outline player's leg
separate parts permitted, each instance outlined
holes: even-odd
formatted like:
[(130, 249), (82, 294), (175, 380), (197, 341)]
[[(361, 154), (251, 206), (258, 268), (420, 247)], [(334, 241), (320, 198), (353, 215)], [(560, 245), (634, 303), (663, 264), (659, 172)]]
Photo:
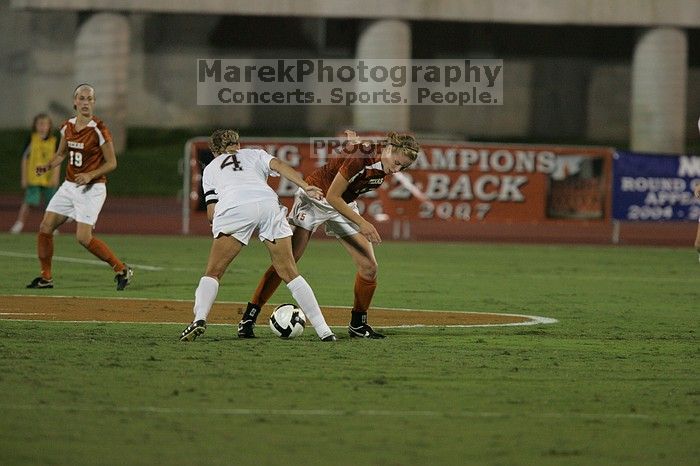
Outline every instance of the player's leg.
[(193, 310), (194, 317), (192, 323), (185, 328), (180, 336), (180, 341), (192, 341), (205, 332), (207, 319), (217, 295), (220, 280), (230, 264), (245, 245), (232, 236), (220, 235), (213, 242), (210, 252), (205, 275), (201, 277), (195, 293), (195, 300)]
[(54, 242), (53, 231), (66, 221), (68, 217), (57, 213), (46, 210), (39, 228), (39, 232), (37, 236), (37, 254), (40, 264), (41, 269), (40, 276), (35, 278), (26, 288), (53, 288), (52, 271), (52, 258), (54, 251)]
[[(41, 187), (41, 198), (42, 196), (47, 207), (51, 200), (56, 193), (58, 189), (57, 187)], [(36, 205), (29, 205), (30, 210), (37, 209), (41, 206), (39, 201)], [(57, 226), (53, 233), (55, 235), (60, 233)], [(71, 219), (69, 218), (65, 221), (70, 221)]]
[[(287, 221), (283, 219), (284, 223), (293, 228), (292, 246), (294, 258), (297, 262), (303, 254), (313, 231), (328, 218), (319, 208), (302, 190), (298, 190), (295, 196), (295, 200)], [(246, 311), (254, 314), (258, 312), (261, 306), (267, 302), (281, 282), (272, 265), (262, 277), (253, 295)], [(273, 214), (276, 218), (281, 211), (286, 215), (286, 208), (282, 208)], [(280, 220), (274, 220), (276, 226)]]
[(376, 339), (385, 338), (382, 334), (375, 332), (367, 322), (367, 312), (370, 306), (377, 284), (377, 274), (378, 266), (372, 244), (360, 233), (347, 236), (343, 236), (338, 239), (352, 258), (357, 270), (354, 287), (354, 301), (351, 313), (351, 321), (348, 329), (350, 336)]
[(27, 220), (29, 209), (29, 205), (23, 202), (20, 207), (16, 221), (10, 229), (10, 233), (17, 234), (21, 233)]
[[(77, 241), (92, 254), (109, 265), (116, 274), (114, 279), (118, 291), (124, 290), (130, 283), (134, 271), (118, 258), (107, 244), (93, 235), (93, 230), (106, 198), (106, 188), (103, 182), (87, 186), (73, 186), (70, 191), (73, 196), (73, 201), (75, 206), (76, 236)], [(52, 203), (58, 194), (52, 197)]]
[(10, 230), (11, 233), (16, 234), (20, 233), (27, 221), (27, 219), (30, 208), (39, 206), (41, 195), (41, 187), (37, 186), (27, 186), (22, 204), (19, 210), (17, 219)]
[(275, 239), (275, 242), (267, 240), (264, 242), (269, 252), (272, 264), (277, 274), (286, 284), (292, 295), (308, 318), (320, 338), (325, 341), (335, 341), (335, 337), (326, 322), (316, 298), (311, 288), (302, 276), (298, 272), (295, 259), (292, 252), (292, 241), (289, 237)]
[[(265, 304), (274, 293), (282, 280), (272, 264), (264, 274), (259, 283), (250, 301), (259, 307)], [(293, 234), (291, 238), (291, 251), (295, 262), (301, 258), (309, 242), (312, 232), (300, 227), (293, 227)]]
[[(244, 312), (238, 325), (238, 336), (242, 338), (253, 338), (255, 322), (262, 306), (266, 303), (274, 293), (282, 281), (275, 268), (272, 264), (263, 274), (253, 295)], [(291, 245), (294, 261), (298, 261), (302, 256), (306, 248), (311, 237), (312, 232), (299, 226), (293, 226), (293, 234), (291, 238)]]
[(118, 258), (105, 242), (93, 235), (93, 225), (78, 221), (76, 224), (76, 240), (92, 254), (101, 260), (109, 264), (113, 271), (116, 272), (115, 280), (117, 283), (117, 290), (123, 290), (130, 282), (133, 272), (127, 265)]

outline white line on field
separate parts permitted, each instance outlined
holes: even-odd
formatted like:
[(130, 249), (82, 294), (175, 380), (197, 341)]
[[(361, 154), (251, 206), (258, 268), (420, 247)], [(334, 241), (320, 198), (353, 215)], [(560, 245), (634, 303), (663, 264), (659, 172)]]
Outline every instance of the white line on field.
[[(75, 263), (99, 266), (107, 266), (106, 262), (90, 259), (86, 259), (61, 256), (53, 256), (54, 261)], [(173, 271), (193, 271), (196, 269), (186, 268), (170, 267), (164, 268), (166, 267), (153, 266), (128, 262), (128, 265), (140, 270), (157, 271), (162, 271), (166, 270)], [(8, 251), (0, 251), (0, 256), (20, 258), (33, 259), (37, 258), (35, 254), (19, 253)]]
[[(235, 408), (200, 407), (196, 408), (178, 407), (136, 406), (84, 406), (48, 405), (44, 404), (26, 405), (9, 404), (0, 406), (0, 410), (29, 411), (86, 412), (104, 412), (166, 414), (203, 414), (229, 416), (281, 416), (338, 417), (354, 416), (413, 417), (435, 417), (500, 418), (555, 418), (568, 419), (572, 418), (591, 419), (651, 420), (665, 418), (664, 416), (634, 413), (589, 413), (571, 412), (567, 413), (545, 412), (518, 413), (508, 412), (450, 411), (418, 410), (344, 410), (322, 409), (291, 409)], [(685, 420), (696, 419), (694, 414), (678, 417)]]
[[(159, 302), (185, 302), (192, 303), (193, 299), (177, 299), (173, 298), (169, 299), (142, 297), (134, 297), (122, 296), (118, 297), (90, 296), (48, 295), (20, 294), (6, 294), (0, 296), (17, 297), (48, 298), (81, 299), (79, 298), (106, 300), (129, 300)], [(541, 324), (557, 323), (558, 321), (552, 318), (499, 312), (491, 312), (443, 310), (427, 309), (393, 308), (372, 306), (371, 309), (393, 311), (440, 313), (457, 313), (484, 314), (515, 317), (521, 317), (533, 319), (542, 319)], [(247, 305), (247, 302), (217, 300), (215, 304), (236, 305)], [(350, 306), (327, 304), (322, 304), (321, 307), (330, 307), (351, 310)], [(278, 305), (284, 303), (267, 303), (270, 305)]]
[[(559, 322), (555, 319), (543, 318), (541, 319), (554, 321), (552, 322), (539, 322), (529, 321), (514, 323), (474, 324), (458, 324), (430, 325), (426, 324), (406, 325), (374, 325), (373, 327), (384, 329), (428, 328), (467, 328), (490, 327), (515, 326), (526, 326)], [(134, 322), (116, 321), (94, 320), (59, 320), (37, 319), (10, 319), (2, 319), (2, 321), (36, 322), (39, 323), (59, 323), (82, 324), (112, 324), (131, 325), (135, 324), (142, 325), (182, 325), (187, 322)], [(207, 323), (207, 326), (237, 326), (237, 323)], [(347, 326), (330, 325), (329, 328), (343, 329), (347, 329)], [(27, 315), (57, 315), (55, 314), (25, 314), (17, 313), (16, 316)], [(258, 325), (266, 325), (264, 322)], [(11, 315), (1, 313), (0, 315)]]
[[(522, 326), (554, 324), (559, 322), (557, 319), (540, 316), (507, 313), (489, 312), (422, 310), (403, 308), (374, 307), (373, 309), (388, 311), (417, 312), (437, 313), (441, 312), (446, 313), (464, 313), (482, 315), (490, 315), (525, 318), (529, 320), (523, 322), (484, 324), (465, 324), (437, 325), (417, 324), (411, 325), (377, 326), (383, 328), (439, 328), (443, 327), (466, 328), (502, 326)], [(11, 297), (24, 297), (54, 299), (54, 298), (69, 299), (82, 299), (80, 298), (107, 300), (113, 299), (132, 300), (156, 302), (192, 302), (192, 300), (176, 299), (171, 299), (167, 300), (137, 297), (133, 298), (117, 297), (111, 298), (99, 297), (51, 295), (44, 296), (28, 295), (4, 295)], [(36, 322), (93, 323), (107, 323), (130, 324), (135, 322), (107, 321), (85, 320), (81, 321), (61, 320), (46, 320), (32, 319)], [(225, 301), (217, 301), (218, 304), (231, 305), (245, 305), (248, 303)], [(140, 322), (140, 323), (163, 324), (180, 324), (177, 322)], [(18, 313), (15, 315), (43, 315), (41, 314), (24, 314)], [(341, 308), (344, 306), (327, 306), (330, 307)], [(212, 325), (231, 325), (229, 324), (209, 324)], [(4, 314), (0, 313), (0, 315), (12, 315), (10, 314)], [(42, 314), (45, 315), (56, 315), (54, 314)], [(333, 328), (342, 328), (337, 326)]]

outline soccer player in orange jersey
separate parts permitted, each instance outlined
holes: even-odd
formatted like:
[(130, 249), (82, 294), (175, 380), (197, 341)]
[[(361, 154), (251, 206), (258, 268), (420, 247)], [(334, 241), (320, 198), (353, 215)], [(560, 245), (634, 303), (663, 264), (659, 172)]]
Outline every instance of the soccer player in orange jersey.
[[(385, 337), (373, 329), (367, 322), (367, 312), (377, 285), (377, 262), (374, 254), (373, 243), (379, 243), (381, 238), (374, 226), (360, 215), (355, 201), (360, 194), (378, 188), (387, 177), (409, 167), (416, 160), (420, 147), (413, 136), (391, 132), (384, 143), (375, 144), (368, 150), (356, 150), (350, 156), (333, 158), (306, 178), (306, 182), (322, 189), (326, 199), (314, 200), (301, 191), (297, 191), (289, 221), (293, 229), (292, 244), (294, 257), (297, 262), (304, 252), (313, 232), (320, 226), (325, 224), (326, 233), (337, 238), (353, 259), (357, 270), (354, 287), (354, 300), (348, 332), (351, 337), (378, 339)], [(238, 326), (238, 336), (242, 338), (253, 338), (255, 322), (261, 306), (266, 303), (280, 284), (280, 278), (271, 266), (263, 276)], [(347, 131), (349, 142), (358, 140), (354, 132)]]
[(47, 164), (36, 167), (36, 174), (42, 174), (60, 165), (68, 155), (68, 163), (65, 180), (49, 203), (40, 226), (37, 243), (37, 250), (42, 272), (26, 288), (53, 288), (52, 269), (53, 243), (53, 231), (70, 218), (76, 221), (76, 238), (80, 244), (98, 258), (108, 263), (116, 274), (117, 290), (123, 290), (130, 282), (133, 272), (128, 266), (118, 259), (105, 243), (93, 236), (92, 232), (106, 197), (106, 175), (118, 166), (110, 132), (104, 122), (93, 115), (95, 100), (95, 92), (91, 85), (81, 84), (74, 91), (73, 96), (76, 115), (63, 123), (60, 130), (61, 136), (57, 152)]

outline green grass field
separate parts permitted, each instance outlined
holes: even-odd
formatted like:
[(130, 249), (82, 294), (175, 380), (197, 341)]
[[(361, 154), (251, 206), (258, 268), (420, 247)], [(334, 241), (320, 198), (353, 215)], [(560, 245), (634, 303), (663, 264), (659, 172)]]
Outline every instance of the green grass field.
[[(381, 281), (373, 302), (376, 306), (443, 310), (523, 313), (557, 318), (558, 324), (526, 327), (386, 329), (389, 338), (379, 341), (351, 341), (341, 328), (337, 344), (320, 343), (310, 331), (293, 341), (281, 341), (260, 326), (256, 340), (237, 340), (232, 326), (212, 326), (193, 344), (180, 344), (176, 338), (184, 325), (49, 323), (0, 320), (0, 465), (35, 464), (442, 465), (683, 465), (700, 464), (700, 355), (698, 313), (700, 266), (692, 249), (416, 243), (383, 243), (377, 249)], [(0, 296), (20, 294), (191, 299), (211, 243), (205, 238), (103, 236), (115, 250), (137, 269), (132, 287), (122, 294), (115, 292), (107, 266), (69, 262), (61, 258), (93, 259), (66, 232), (56, 238), (55, 290), (24, 290), (24, 286), (37, 272), (34, 235), (0, 235)], [(351, 305), (354, 270), (343, 250), (332, 241), (314, 241), (299, 266), (323, 305)], [(268, 260), (262, 245), (247, 247), (222, 281), (218, 300), (246, 302)], [(286, 302), (290, 297), (283, 286), (272, 302)], [(138, 269), (139, 265), (164, 267), (157, 271)]]

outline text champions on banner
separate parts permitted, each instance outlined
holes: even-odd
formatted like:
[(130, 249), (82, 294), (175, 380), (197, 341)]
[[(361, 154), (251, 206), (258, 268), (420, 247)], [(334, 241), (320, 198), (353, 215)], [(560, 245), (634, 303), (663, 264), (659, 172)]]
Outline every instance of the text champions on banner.
[[(541, 222), (571, 220), (603, 220), (609, 217), (608, 205), (612, 149), (605, 148), (431, 142), (421, 141), (421, 151), (412, 167), (402, 173), (421, 194), (422, 199), (417, 198), (397, 177), (391, 177), (377, 190), (366, 193), (357, 200), (360, 211), (371, 216), (386, 216), (390, 219), (443, 222)], [(335, 138), (242, 140), (242, 147), (259, 147), (290, 164), (305, 176), (324, 164), (331, 156), (362, 156), (360, 152), (343, 153), (344, 137)], [(297, 187), (284, 178), (270, 178), (270, 182), (286, 206), (290, 207)], [(202, 167), (212, 159), (205, 142), (193, 145), (193, 167)], [(199, 176), (192, 176), (191, 204), (193, 209), (203, 209)]]
[(620, 220), (667, 221), (690, 220), (697, 221), (700, 216), (700, 201), (693, 196), (693, 188), (700, 183), (700, 157), (683, 155), (647, 154), (618, 151), (614, 154), (613, 205), (613, 218)]

